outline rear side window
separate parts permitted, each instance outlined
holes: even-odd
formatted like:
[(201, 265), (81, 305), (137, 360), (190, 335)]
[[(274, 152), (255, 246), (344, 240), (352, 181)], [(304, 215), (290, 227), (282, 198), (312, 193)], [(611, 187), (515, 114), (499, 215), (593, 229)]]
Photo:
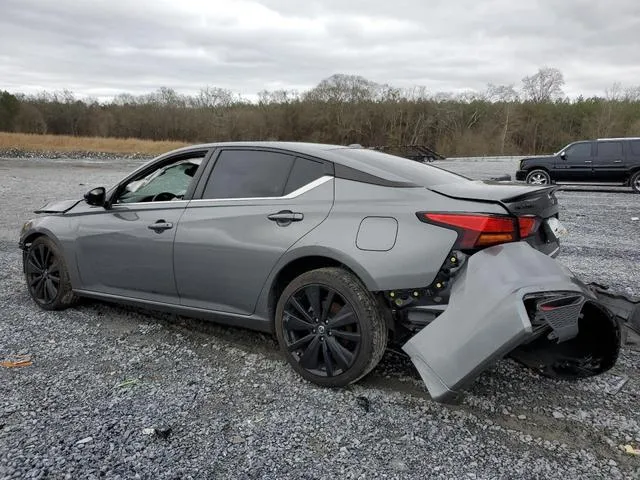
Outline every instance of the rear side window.
[(598, 157), (606, 157), (620, 155), (622, 154), (622, 142), (598, 142)]
[(301, 158), (297, 158), (289, 176), (284, 192), (285, 196), (286, 195), (320, 178), (325, 175), (325, 167), (323, 163)]
[(205, 187), (202, 198), (207, 199), (232, 198), (277, 197), (282, 196), (288, 178), (294, 162), (294, 156), (273, 152), (250, 150), (224, 150), (220, 154)]
[(405, 181), (427, 187), (443, 184), (467, 182), (470, 180), (461, 175), (437, 167), (394, 155), (362, 148), (351, 148), (344, 147), (333, 149), (332, 153), (345, 157), (351, 161), (345, 166), (391, 181)]
[(635, 141), (630, 141), (629, 143), (631, 150), (631, 152), (635, 155), (640, 155), (640, 140), (633, 140)]
[(566, 153), (568, 157), (579, 157), (577, 158), (586, 157), (591, 157), (591, 142), (586, 142), (584, 143), (580, 143), (572, 145), (566, 149)]

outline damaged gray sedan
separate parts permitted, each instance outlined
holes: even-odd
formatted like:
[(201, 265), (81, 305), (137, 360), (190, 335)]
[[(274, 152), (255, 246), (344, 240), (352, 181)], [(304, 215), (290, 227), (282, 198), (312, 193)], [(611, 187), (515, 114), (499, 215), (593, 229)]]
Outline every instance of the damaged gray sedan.
[(426, 164), (362, 148), (286, 142), (235, 142), (196, 145), (164, 154), (143, 165), (109, 189), (97, 186), (82, 198), (50, 203), (35, 212), (41, 215), (26, 222), (20, 236), (26, 284), (33, 300), (45, 310), (64, 309), (82, 297), (133, 305), (274, 333), (288, 362), (303, 378), (324, 386), (346, 386), (373, 371), (390, 342), (401, 346), (411, 357), (434, 400), (447, 401), (498, 359), (508, 355), (543, 374), (561, 378), (578, 378), (602, 373), (616, 364), (624, 325), (638, 324), (638, 303), (598, 285), (585, 285), (555, 260), (562, 230), (554, 187), (471, 180)]

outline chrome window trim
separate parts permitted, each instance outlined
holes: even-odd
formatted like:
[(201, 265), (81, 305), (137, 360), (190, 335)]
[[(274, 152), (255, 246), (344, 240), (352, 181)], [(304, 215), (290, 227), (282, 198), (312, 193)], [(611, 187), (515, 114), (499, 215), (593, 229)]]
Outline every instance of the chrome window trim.
[(286, 200), (295, 198), (321, 185), (334, 178), (332, 175), (325, 175), (303, 186), (284, 196), (272, 197), (244, 197), (222, 198), (192, 199), (191, 202), (225, 202), (263, 200)]
[(171, 200), (167, 201), (145, 202), (118, 203), (111, 204), (111, 209), (119, 207), (125, 207), (133, 205), (133, 206), (140, 205), (149, 206), (167, 204), (172, 204), (174, 205), (182, 203), (187, 203), (191, 200)]
[(149, 206), (168, 204), (174, 205), (183, 203), (198, 202), (226, 202), (254, 200), (286, 200), (295, 198), (321, 185), (334, 178), (332, 175), (325, 175), (303, 186), (284, 196), (274, 197), (245, 197), (223, 198), (192, 199), (190, 200), (175, 200), (151, 202), (116, 203), (112, 205), (112, 208), (121, 207), (136, 206), (140, 205)]

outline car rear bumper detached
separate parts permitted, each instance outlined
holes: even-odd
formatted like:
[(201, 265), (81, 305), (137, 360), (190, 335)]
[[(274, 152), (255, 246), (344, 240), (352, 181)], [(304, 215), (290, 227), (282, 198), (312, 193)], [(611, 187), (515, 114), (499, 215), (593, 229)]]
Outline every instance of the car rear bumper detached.
[(445, 402), (453, 398), (482, 372), (500, 358), (508, 355), (545, 375), (563, 378), (585, 377), (604, 372), (616, 363), (621, 343), (621, 330), (623, 323), (635, 315), (640, 324), (640, 307), (632, 300), (609, 293), (600, 286), (588, 286), (577, 279), (565, 266), (522, 241), (488, 248), (471, 256), (457, 275), (446, 310), (403, 345), (403, 349), (411, 358), (434, 400)]

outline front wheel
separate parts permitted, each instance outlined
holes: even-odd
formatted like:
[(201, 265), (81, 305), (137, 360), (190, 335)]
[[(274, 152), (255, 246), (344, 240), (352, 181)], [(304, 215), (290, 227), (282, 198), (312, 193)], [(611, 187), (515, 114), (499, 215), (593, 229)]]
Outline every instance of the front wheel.
[(309, 271), (296, 278), (286, 287), (279, 300), (276, 308), (275, 329), (279, 345), (287, 360), (296, 372), (309, 381), (326, 387), (341, 387), (355, 382), (369, 373), (378, 363), (382, 357), (387, 344), (387, 328), (375, 298), (353, 274), (342, 269), (333, 267)]
[(640, 193), (640, 171), (638, 171), (633, 174), (630, 180), (630, 185), (634, 192), (636, 193)]
[(528, 184), (537, 185), (547, 185), (551, 184), (551, 179), (549, 173), (546, 171), (541, 169), (533, 170), (527, 174), (526, 181)]
[(24, 264), (25, 277), (29, 293), (33, 300), (42, 308), (46, 310), (60, 310), (66, 308), (74, 303), (76, 297), (73, 293), (66, 265), (62, 253), (55, 243), (49, 238), (42, 236), (32, 242), (24, 256)]

